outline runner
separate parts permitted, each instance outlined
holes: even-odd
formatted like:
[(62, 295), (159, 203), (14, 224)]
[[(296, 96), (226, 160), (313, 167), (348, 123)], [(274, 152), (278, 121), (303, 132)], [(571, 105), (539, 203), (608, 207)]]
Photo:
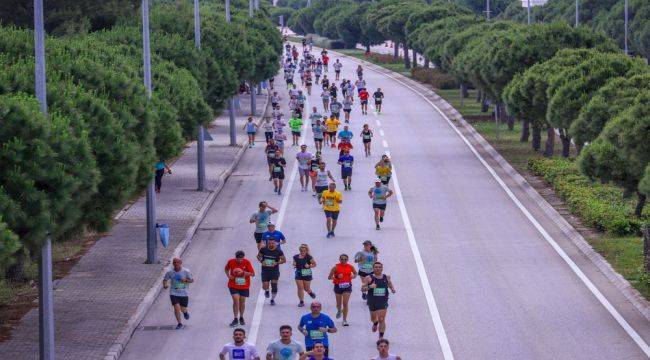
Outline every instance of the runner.
[(270, 117), (265, 117), (263, 124), (262, 122), (262, 127), (264, 130), (265, 139), (267, 144), (269, 143), (269, 140), (273, 138), (274, 132), (274, 126), (272, 122)]
[(315, 190), (317, 194), (319, 203), (321, 203), (321, 198), (322, 194), (328, 187), (328, 178), (334, 182), (335, 180), (331, 174), (330, 171), (325, 169), (326, 164), (320, 160), (319, 164), (319, 168), (316, 172), (315, 183)]
[(322, 342), (315, 342), (314, 347), (314, 349), (305, 353), (305, 354), (310, 357), (304, 359), (311, 360), (333, 360), (326, 355), (327, 353), (327, 349), (323, 344)]
[(307, 43), (306, 37), (305, 39), (304, 37), (301, 41), (302, 43), (303, 49), (306, 49)]
[(275, 155), (278, 150), (279, 152), (279, 146), (276, 144), (274, 139), (270, 139), (268, 142), (267, 146), (265, 148), (265, 152), (267, 156), (267, 162), (269, 173), (269, 181), (272, 181), (273, 170), (272, 163), (276, 156)]
[(306, 100), (306, 96), (303, 94), (302, 90), (298, 90), (298, 94), (296, 98), (298, 102), (298, 106), (300, 107), (301, 113), (304, 108)]
[(343, 101), (343, 108), (345, 119), (345, 123), (349, 123), (350, 119), (350, 115), (352, 108), (353, 101), (351, 96), (346, 96)]
[(337, 96), (338, 88), (337, 89), (336, 84), (333, 83), (329, 88), (330, 95), (331, 99), (332, 102), (336, 100)]
[(312, 128), (316, 125), (316, 121), (319, 120), (321, 120), (323, 116), (319, 113), (316, 106), (313, 106), (312, 108), (312, 112), (309, 116), (310, 122), (311, 122), (311, 126)]
[(291, 127), (292, 139), (292, 146), (297, 146), (299, 145), (299, 141), (301, 134), (301, 128), (303, 123), (300, 117), (295, 116), (290, 119), (289, 124), (290, 129)]
[(375, 174), (380, 178), (382, 185), (388, 185), (392, 174), (392, 165), (388, 156), (384, 154), (381, 159), (375, 166)]
[(264, 246), (268, 246), (270, 241), (275, 241), (277, 248), (281, 250), (281, 245), (286, 243), (286, 238), (282, 232), (276, 229), (275, 224), (271, 221), (269, 221), (267, 227), (267, 231), (263, 233), (262, 237), (262, 241)]
[(307, 145), (303, 144), (301, 147), (301, 151), (296, 154), (296, 158), (298, 162), (298, 167), (301, 186), (301, 191), (307, 191), (309, 184), (309, 170), (310, 168), (309, 163), (313, 156), (311, 153), (307, 152)]
[(259, 210), (251, 215), (249, 223), (255, 224), (254, 238), (258, 247), (259, 248), (263, 246), (262, 241), (263, 233), (267, 231), (268, 227), (268, 223), (270, 220), (270, 216), (278, 212), (277, 209), (269, 205), (264, 201), (259, 202)]
[(342, 138), (340, 143), (338, 145), (339, 153), (339, 157), (343, 156), (344, 151), (348, 151), (348, 153), (351, 153), (352, 148), (353, 150), (353, 146), (352, 144), (348, 138)]
[(360, 94), (362, 90), (366, 89), (366, 83), (364, 79), (360, 77), (360, 78), (355, 81), (355, 86), (357, 89), (358, 94)]
[(321, 96), (323, 104), (324, 111), (329, 111), (329, 107), (330, 101), (331, 96), (328, 90), (323, 90), (323, 93), (322, 91)]
[(367, 112), (368, 106), (368, 101), (369, 93), (367, 92), (365, 88), (364, 88), (359, 92), (360, 106), (361, 104), (362, 114), (366, 115), (369, 113)]
[(386, 328), (386, 324), (385, 320), (388, 306), (388, 296), (389, 298), (388, 288), (394, 294), (396, 292), (392, 283), (390, 276), (383, 274), (383, 264), (377, 261), (373, 266), (373, 274), (364, 278), (363, 281), (363, 289), (368, 291), (367, 298), (367, 302), (370, 312), (371, 322), (373, 323), (372, 332), (376, 332), (379, 331), (379, 339), (383, 338)]
[(246, 360), (261, 360), (257, 351), (254, 345), (245, 341), (246, 337), (245, 330), (241, 328), (236, 328), (233, 333), (233, 342), (224, 345), (219, 355), (220, 360), (226, 360), (226, 355), (228, 355), (228, 359), (233, 360), (237, 360), (241, 359)]
[(329, 57), (326, 52), (326, 54), (322, 56), (323, 64), (325, 72), (326, 72), (327, 74), (328, 70)]
[(364, 145), (365, 156), (368, 157), (371, 155), (371, 143), (373, 135), (374, 135), (368, 124), (363, 124), (363, 128), (361, 133), (362, 141)]
[(350, 142), (353, 137), (353, 133), (349, 130), (349, 126), (348, 125), (344, 125), (343, 130), (341, 130), (338, 134), (338, 138), (342, 140), (346, 139)]
[(380, 222), (383, 222), (387, 201), (387, 199), (393, 195), (393, 191), (388, 188), (388, 186), (382, 184), (382, 181), (379, 179), (375, 179), (375, 186), (370, 188), (368, 192), (368, 196), (372, 199), (372, 204), (374, 212), (374, 217), (376, 225), (376, 230), (380, 230)]
[(343, 79), (339, 85), (341, 90), (342, 96), (344, 98), (346, 97), (348, 89), (347, 86), (347, 80), (345, 79)]
[[(341, 176), (343, 180), (344, 188), (346, 190), (351, 190), (352, 167), (354, 162), (354, 157), (350, 155), (349, 150), (343, 148), (342, 152), (344, 153), (339, 157), (338, 162), (341, 166)], [(343, 142), (339, 146), (350, 142), (344, 138)]]
[(277, 92), (274, 92), (272, 96), (271, 95), (271, 100), (272, 108), (276, 108), (278, 106), (281, 99)]
[[(325, 140), (326, 147), (329, 139), (329, 143), (332, 148), (336, 148), (336, 138), (340, 122), (338, 117), (338, 113), (334, 113), (334, 110), (332, 110), (332, 116), (326, 120), (325, 124), (327, 128), (327, 136)], [(339, 104), (336, 100), (332, 105), (332, 109), (334, 109), (335, 104)]]
[(322, 163), (320, 150), (319, 152), (318, 150), (315, 155), (309, 162), (309, 168), (310, 166), (309, 174), (312, 185), (312, 189), (313, 195), (311, 196), (317, 196), (316, 187), (316, 182), (317, 174), (320, 169), (320, 164)]
[(309, 71), (307, 71), (305, 75), (305, 87), (306, 85), (308, 95), (311, 95), (312, 84), (313, 80), (312, 79), (311, 72)]
[(337, 312), (336, 317), (337, 319), (343, 316), (342, 326), (349, 326), (347, 319), (349, 308), (348, 304), (352, 289), (352, 279), (357, 278), (357, 272), (355, 268), (348, 263), (348, 254), (341, 254), (339, 258), (339, 263), (334, 266), (330, 271), (328, 278), (334, 282), (334, 290), (336, 301)]
[(342, 64), (339, 59), (336, 59), (335, 64), (334, 62), (333, 67), (335, 71), (335, 80), (339, 80)]
[(271, 165), (273, 169), (272, 175), (273, 179), (274, 187), (274, 191), (277, 195), (281, 195), (281, 193), (285, 176), (285, 172), (284, 170), (286, 166), (286, 161), (282, 155), (282, 151), (278, 150), (275, 154), (275, 158), (272, 161)]
[(321, 313), (322, 305), (318, 300), (311, 303), (310, 308), (311, 312), (301, 317), (298, 329), (305, 335), (305, 347), (308, 352), (313, 351), (317, 342), (325, 348), (324, 354), (329, 355), (329, 350), (328, 333), (336, 333), (337, 329), (331, 318), (327, 314)]
[(312, 127), (312, 132), (313, 132), (315, 148), (318, 152), (322, 151), (323, 143), (324, 136), (327, 129), (324, 125), (321, 124), (321, 120), (316, 120), (316, 125)]
[(360, 80), (363, 76), (363, 69), (361, 65), (359, 64), (356, 70), (357, 75)]
[(316, 267), (316, 262), (310, 253), (309, 246), (306, 244), (301, 244), (299, 248), (299, 253), (293, 256), (293, 265), (295, 269), (295, 279), (299, 301), (298, 307), (304, 307), (304, 294), (306, 291), (313, 300), (317, 296), (311, 289), (312, 273), (312, 269)]
[(320, 77), (322, 76), (322, 65), (320, 66), (317, 65), (314, 71), (315, 79), (315, 83), (318, 84), (319, 84)]
[(251, 148), (255, 145), (255, 138), (258, 127), (258, 125), (257, 124), (253, 122), (253, 118), (249, 117), (243, 128), (247, 133), (248, 137), (248, 147)]
[(375, 100), (375, 110), (377, 113), (377, 114), (381, 113), (381, 109), (384, 96), (384, 95), (380, 88), (378, 88), (373, 94), (374, 102)]
[[(368, 276), (373, 272), (373, 267), (374, 263), (378, 260), (378, 249), (374, 246), (370, 240), (363, 241), (363, 250), (356, 253), (354, 258), (356, 263), (358, 264), (358, 269), (359, 277), (361, 281), (361, 285), (363, 285), (363, 279)], [(367, 291), (364, 291), (362, 287), (362, 299), (367, 301)]]
[(330, 83), (329, 78), (328, 80), (327, 75), (323, 75), (323, 79), (321, 83), (322, 89), (325, 91), (329, 91)]
[(393, 355), (389, 353), (389, 341), (385, 339), (381, 338), (383, 339), (379, 339), (376, 343), (378, 352), (378, 356), (371, 359), (372, 360), (402, 360), (400, 356)]
[(170, 298), (174, 313), (177, 323), (176, 330), (181, 330), (183, 326), (181, 318), (181, 314), (187, 320), (189, 320), (190, 316), (188, 309), (189, 298), (188, 291), (189, 284), (195, 282), (189, 269), (182, 267), (182, 259), (175, 257), (172, 262), (173, 268), (166, 272), (162, 283), (164, 289), (169, 288), (171, 283), (170, 294)]
[(323, 209), (325, 213), (326, 221), (326, 225), (328, 232), (327, 237), (335, 237), (335, 230), (340, 210), (340, 205), (342, 202), (342, 194), (336, 190), (336, 184), (333, 182), (329, 184), (329, 185), (327, 190), (323, 190), (319, 199), (319, 203), (323, 204)]
[(283, 128), (279, 128), (275, 131), (274, 135), (274, 139), (279, 149), (278, 152), (280, 152), (284, 151), (284, 142), (285, 142), (287, 138)]
[[(261, 277), (262, 281), (262, 287), (265, 292), (265, 297), (267, 298), (271, 297), (270, 305), (275, 306), (275, 300), (278, 290), (278, 282), (280, 274), (279, 265), (284, 264), (286, 261), (283, 251), (279, 248), (274, 240), (270, 240), (267, 246), (260, 249), (257, 257), (262, 265)], [(269, 293), (269, 282), (271, 286), (271, 290)]]
[(292, 327), (289, 325), (282, 325), (279, 329), (280, 337), (279, 339), (269, 344), (266, 351), (267, 351), (266, 360), (298, 360), (298, 356), (304, 357), (305, 352), (303, 346), (295, 340), (292, 340)]
[(228, 284), (227, 284), (232, 300), (232, 307), (234, 318), (229, 327), (234, 327), (238, 325), (245, 325), (244, 317), (246, 298), (249, 298), (250, 278), (255, 275), (253, 267), (250, 261), (245, 258), (245, 254), (242, 250), (238, 250), (235, 254), (235, 258), (229, 259), (224, 269), (225, 273), (228, 278)]

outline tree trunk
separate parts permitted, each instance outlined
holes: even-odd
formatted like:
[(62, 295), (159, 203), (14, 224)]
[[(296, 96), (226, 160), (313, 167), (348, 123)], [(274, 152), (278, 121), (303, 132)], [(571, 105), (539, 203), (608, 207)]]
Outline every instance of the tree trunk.
[(563, 129), (560, 129), (560, 137), (562, 145), (562, 155), (564, 158), (568, 158), (570, 153), (571, 137), (569, 136), (567, 131)]
[(424, 62), (424, 66), (425, 68), (429, 68), (430, 66), (429, 59), (426, 57), (425, 56)]
[(521, 133), (520, 142), (525, 143), (529, 141), (530, 133), (530, 124), (529, 120), (524, 119), (522, 123), (522, 131)]
[(499, 113), (501, 117), (501, 119), (505, 118), (505, 122), (507, 123), (508, 130), (510, 131), (514, 131), (515, 119), (511, 114), (509, 114), (504, 103), (500, 102), (499, 105)]
[(411, 67), (409, 54), (409, 50), (406, 44), (404, 42), (403, 46), (404, 54), (404, 66), (406, 69), (410, 69)]
[(585, 145), (580, 142), (576, 142), (575, 144), (577, 155), (580, 155), (581, 152), (584, 146)]
[(532, 127), (532, 149), (536, 151), (539, 151), (541, 147), (541, 129), (539, 125), (533, 124)]
[(555, 137), (555, 129), (551, 126), (547, 126), (547, 140), (545, 146), (544, 154), (543, 155), (548, 158), (552, 157), (554, 153)]
[(368, 42), (365, 46), (366, 50), (366, 53), (370, 53), (370, 45)]
[(399, 57), (399, 49), (398, 44), (397, 42), (393, 42), (394, 47), (394, 51), (393, 56), (394, 61), (398, 61)]
[(635, 215), (638, 219), (642, 217), (642, 212), (645, 205), (646, 199), (646, 195), (642, 193), (637, 191), (637, 195), (638, 199), (637, 204), (635, 208)]
[(417, 52), (414, 50), (412, 50), (412, 58), (413, 68), (417, 68), (418, 67), (417, 56)]
[(469, 96), (468, 87), (466, 83), (461, 83), (460, 85), (461, 93), (461, 97), (464, 98), (468, 98)]
[(644, 262), (644, 266), (645, 272), (650, 272), (650, 225), (646, 224), (644, 224), (641, 229), (643, 236), (643, 248)]
[(482, 94), (481, 90), (477, 90), (477, 94), (476, 101), (478, 103), (480, 103), (483, 97), (482, 98)]
[(485, 113), (488, 112), (489, 108), (490, 108), (487, 97), (487, 94), (483, 93), (482, 95), (481, 104), (481, 112)]

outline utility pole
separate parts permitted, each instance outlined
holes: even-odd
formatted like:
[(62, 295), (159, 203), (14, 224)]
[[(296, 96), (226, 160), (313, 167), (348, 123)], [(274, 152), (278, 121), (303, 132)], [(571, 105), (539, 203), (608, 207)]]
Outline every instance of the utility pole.
[[(146, 210), (147, 232), (147, 264), (153, 264), (157, 263), (156, 221), (154, 183), (150, 180), (147, 187), (146, 194)], [(151, 100), (152, 92), (150, 45), (149, 18), (149, 0), (142, 0), (143, 44), (143, 56), (144, 78), (144, 84), (146, 91), (147, 100)]]
[[(198, 127), (197, 142), (197, 190), (201, 191), (205, 190), (205, 164), (204, 135), (205, 129), (203, 125), (199, 123)], [(194, 20), (195, 42), (195, 46), (199, 51), (201, 48), (201, 34), (200, 19), (199, 0), (194, 0)]]
[(624, 53), (629, 56), (628, 42), (629, 30), (628, 23), (629, 15), (628, 0), (624, 0), (624, 18), (625, 16), (624, 23)]
[(254, 6), (253, 1), (255, 0), (249, 0), (249, 17), (251, 17), (252, 19), (254, 12)]
[(490, 6), (490, 0), (486, 0), (486, 12), (485, 10), (486, 14), (487, 20), (490, 20), (491, 15)]
[(579, 25), (579, 0), (576, 0), (575, 5), (575, 27), (578, 27)]
[(531, 23), (531, 5), (530, 0), (527, 0), (527, 24), (530, 25)]
[[(256, 92), (255, 85), (252, 81), (248, 84), (250, 85), (251, 103), (251, 115), (253, 118), (256, 114)], [(256, 0), (249, 0), (249, 17), (253, 17), (254, 16), (253, 7), (253, 2)]]
[[(43, 245), (42, 244), (39, 265), (39, 350), (40, 360), (55, 360), (54, 337), (54, 322), (53, 299), (52, 276), (52, 263), (51, 240), (50, 235), (48, 234)], [(43, 0), (34, 0), (34, 29), (35, 51), (35, 93), (40, 105), (40, 110), (47, 117), (46, 75), (45, 56), (45, 39), (43, 5)]]
[[(229, 120), (229, 130), (230, 146), (237, 146), (236, 135), (236, 131), (235, 108), (235, 100), (234, 96), (228, 100)], [(231, 24), (230, 0), (225, 0), (225, 11), (226, 21)]]

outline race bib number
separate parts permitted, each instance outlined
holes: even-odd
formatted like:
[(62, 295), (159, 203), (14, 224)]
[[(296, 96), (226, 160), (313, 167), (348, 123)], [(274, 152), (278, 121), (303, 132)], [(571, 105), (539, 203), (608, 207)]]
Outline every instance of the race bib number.
[(387, 289), (385, 288), (374, 288), (373, 291), (373, 296), (375, 296), (382, 297), (386, 295), (387, 291)]
[(344, 283), (339, 283), (338, 287), (342, 289), (349, 288), (351, 287), (351, 283), (347, 282), (342, 282)]
[(372, 270), (373, 266), (373, 264), (371, 263), (363, 263), (361, 267), (364, 272), (368, 273)]
[(326, 199), (325, 201), (325, 205), (328, 206), (334, 206), (334, 200), (332, 199)]
[(235, 280), (235, 284), (238, 285), (245, 285), (246, 283), (246, 279), (243, 277), (237, 277), (233, 280)]
[(178, 290), (181, 289), (185, 289), (187, 286), (187, 284), (179, 281), (175, 281), (177, 282), (174, 282), (173, 288)]
[(363, 135), (363, 139), (367, 139), (367, 140), (371, 139), (371, 136), (369, 135)]
[(351, 166), (351, 162), (347, 161), (345, 162), (344, 163), (344, 167), (350, 168)]
[(282, 167), (278, 166), (277, 166), (275, 167), (274, 168), (274, 172), (278, 173), (282, 171)]
[(322, 340), (324, 337), (324, 335), (322, 331), (318, 330), (310, 330), (309, 333), (310, 338), (313, 340)]
[(265, 259), (264, 262), (265, 265), (268, 266), (274, 266), (275, 264), (275, 260), (271, 259)]
[(380, 178), (382, 181), (386, 181), (388, 177), (386, 176), (380, 176)]
[(268, 151), (268, 157), (275, 157), (275, 153), (274, 151), (270, 151), (269, 153)]
[(312, 274), (312, 269), (301, 269), (301, 275), (304, 276), (311, 276)]
[(245, 359), (245, 350), (243, 349), (233, 349), (232, 352), (232, 359)]

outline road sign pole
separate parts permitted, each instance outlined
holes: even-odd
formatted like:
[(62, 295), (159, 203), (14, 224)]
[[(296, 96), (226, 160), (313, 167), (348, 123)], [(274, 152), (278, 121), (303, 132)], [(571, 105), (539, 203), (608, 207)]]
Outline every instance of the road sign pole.
[[(197, 190), (202, 192), (205, 188), (205, 162), (204, 139), (204, 135), (205, 129), (203, 125), (199, 123), (198, 127), (197, 138)], [(200, 50), (201, 48), (201, 34), (200, 19), (199, 0), (194, 0), (194, 20), (195, 42), (195, 47)]]
[[(54, 337), (54, 318), (53, 303), (51, 239), (49, 233), (42, 246), (39, 263), (39, 356), (41, 360), (55, 360)], [(46, 76), (45, 55), (45, 39), (43, 5), (43, 0), (34, 0), (34, 30), (35, 52), (35, 93), (40, 105), (41, 112), (47, 116)]]
[[(235, 109), (235, 101), (234, 96), (228, 100), (229, 120), (229, 127), (230, 146), (237, 146), (236, 136), (236, 132)], [(225, 10), (226, 20), (229, 24), (231, 21), (230, 0), (225, 0)]]
[[(153, 181), (150, 181), (146, 190), (146, 212), (147, 234), (147, 257), (146, 264), (152, 264), (157, 263), (156, 221), (155, 200), (154, 186)], [(142, 0), (142, 18), (143, 26), (142, 30), (143, 40), (143, 56), (144, 78), (144, 84), (146, 91), (147, 100), (151, 100), (152, 92), (151, 67), (150, 50), (149, 12), (149, 0)]]

